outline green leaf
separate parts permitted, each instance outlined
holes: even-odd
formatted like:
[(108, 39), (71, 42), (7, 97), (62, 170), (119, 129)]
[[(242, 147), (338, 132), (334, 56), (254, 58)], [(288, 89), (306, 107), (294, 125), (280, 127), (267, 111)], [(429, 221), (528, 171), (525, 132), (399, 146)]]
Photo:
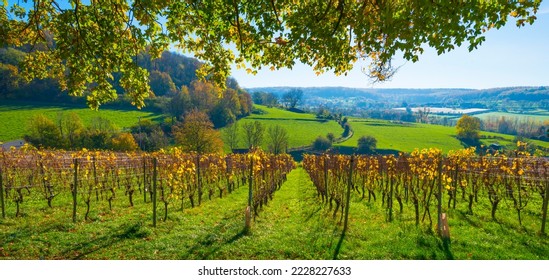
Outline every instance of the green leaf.
[(8, 1), (7, 0), (3, 0), (3, 6), (7, 8), (8, 4)]

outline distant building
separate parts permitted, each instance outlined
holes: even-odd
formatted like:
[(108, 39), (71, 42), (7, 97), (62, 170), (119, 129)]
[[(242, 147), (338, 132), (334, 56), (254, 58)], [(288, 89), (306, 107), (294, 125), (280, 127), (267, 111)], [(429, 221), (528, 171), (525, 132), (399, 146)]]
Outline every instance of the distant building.
[(10, 147), (14, 147), (18, 149), (22, 147), (22, 146), (26, 144), (25, 140), (21, 139), (16, 139), (18, 140), (14, 140), (6, 142), (1, 144), (1, 147), (6, 150), (8, 150), (12, 148)]

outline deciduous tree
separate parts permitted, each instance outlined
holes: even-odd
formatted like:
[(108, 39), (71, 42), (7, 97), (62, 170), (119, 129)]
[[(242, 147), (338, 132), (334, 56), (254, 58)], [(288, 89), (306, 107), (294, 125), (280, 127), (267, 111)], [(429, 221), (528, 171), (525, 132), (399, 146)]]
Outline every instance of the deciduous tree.
[(331, 148), (332, 146), (332, 142), (327, 138), (323, 136), (318, 136), (313, 143), (313, 149), (316, 151), (325, 151)]
[(25, 137), (26, 141), (27, 141), (36, 146), (41, 146), (45, 148), (57, 148), (62, 146), (62, 136), (58, 126), (49, 118), (42, 114), (36, 114), (31, 120), (29, 124), (29, 134)]
[(407, 60), (417, 61), (427, 45), (441, 54), (465, 43), (473, 50), (484, 41), (484, 31), (504, 26), (513, 17), (519, 26), (534, 22), (541, 0), (509, 1), (408, 1), (394, 0), (380, 1), (270, 0), (248, 1), (167, 1), (163, 0), (141, 1), (92, 1), (70, 0), (67, 5), (54, 1), (30, 1), (26, 8), (19, 5), (20, 1), (7, 1), (0, 10), (0, 46), (10, 45), (43, 44), (42, 48), (25, 57), (26, 78), (58, 77), (61, 88), (66, 89), (73, 95), (88, 94), (88, 103), (93, 109), (117, 97), (111, 83), (115, 72), (121, 73), (120, 84), (136, 106), (142, 107), (150, 92), (147, 71), (137, 66), (134, 58), (146, 50), (152, 58), (160, 57), (162, 51), (174, 46), (206, 62), (198, 71), (197, 75), (211, 80), (219, 85), (225, 84), (233, 64), (252, 73), (263, 66), (275, 69), (294, 66), (297, 61), (311, 65), (316, 73), (332, 70), (337, 74), (346, 74), (360, 58), (371, 63), (364, 71), (377, 80), (386, 80), (392, 75), (391, 60), (398, 52)]
[(357, 153), (362, 154), (370, 154), (374, 152), (377, 146), (377, 139), (376, 139), (372, 136), (363, 136), (358, 139), (357, 152)]
[(303, 96), (303, 91), (298, 89), (292, 89), (284, 94), (282, 98), (283, 103), (285, 104), (287, 108), (292, 109), (296, 107), (302, 100)]
[(120, 133), (111, 140), (111, 148), (116, 151), (134, 151), (138, 149), (138, 146), (134, 138), (131, 133)]
[(284, 128), (279, 125), (275, 125), (269, 127), (267, 131), (269, 139), (267, 140), (269, 141), (268, 148), (271, 153), (278, 154), (285, 153), (288, 147), (289, 141), (289, 137), (287, 132)]
[(165, 108), (166, 113), (171, 115), (181, 121), (184, 115), (184, 114), (190, 110), (191, 106), (191, 100), (189, 92), (187, 87), (183, 86), (180, 91), (173, 94), (167, 104)]
[(238, 135), (239, 137), (239, 126), (237, 122), (234, 123), (229, 125), (225, 130), (225, 140), (226, 142), (229, 146), (231, 150), (236, 149), (238, 146), (239, 140)]
[(190, 93), (191, 103), (193, 107), (201, 111), (208, 112), (213, 109), (222, 93), (221, 89), (214, 84), (208, 82), (202, 81), (194, 81), (191, 85)]
[(154, 70), (150, 72), (150, 85), (151, 89), (156, 96), (162, 96), (176, 91), (176, 87), (168, 73), (155, 70)]
[(213, 125), (204, 111), (193, 110), (185, 115), (183, 123), (173, 128), (173, 132), (176, 142), (186, 151), (194, 151), (202, 154), (207, 153), (212, 153), (221, 152), (223, 147), (223, 143), (220, 138), (220, 133), (213, 129)]
[(253, 148), (261, 146), (261, 145), (263, 141), (264, 130), (265, 130), (264, 126), (258, 121), (253, 121), (255, 122), (248, 122), (243, 125), (245, 140), (247, 145), (249, 149)]
[(479, 133), (480, 129), (480, 121), (478, 118), (472, 117), (468, 115), (463, 115), (458, 121), (456, 125), (457, 134), (457, 138), (465, 142), (470, 145), (477, 145), (479, 141), (480, 137)]
[(64, 137), (66, 138), (68, 147), (72, 149), (76, 148), (80, 135), (84, 129), (84, 126), (80, 118), (77, 113), (71, 112), (68, 116), (64, 118), (62, 122)]

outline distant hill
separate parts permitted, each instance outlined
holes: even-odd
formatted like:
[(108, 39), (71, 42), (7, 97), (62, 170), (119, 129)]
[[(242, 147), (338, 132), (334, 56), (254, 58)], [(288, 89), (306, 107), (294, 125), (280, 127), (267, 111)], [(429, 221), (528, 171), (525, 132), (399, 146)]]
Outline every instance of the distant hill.
[[(549, 86), (542, 86), (540, 87), (515, 87), (484, 89), (468, 89), (464, 88), (452, 89), (439, 88), (427, 89), (409, 89), (405, 88), (385, 89), (352, 88), (340, 87), (312, 87), (298, 88), (304, 92), (304, 107), (326, 104), (342, 103), (337, 100), (343, 100), (347, 101), (352, 100), (355, 105), (361, 102), (381, 103), (386, 107), (399, 106), (404, 102), (413, 106), (433, 105), (454, 106), (458, 106), (462, 108), (479, 107), (488, 108), (492, 106), (512, 107), (502, 109), (517, 109), (517, 107), (535, 108), (545, 110), (549, 110)], [(251, 93), (256, 92), (268, 92), (276, 94), (280, 96), (294, 87), (260, 87), (246, 89)]]

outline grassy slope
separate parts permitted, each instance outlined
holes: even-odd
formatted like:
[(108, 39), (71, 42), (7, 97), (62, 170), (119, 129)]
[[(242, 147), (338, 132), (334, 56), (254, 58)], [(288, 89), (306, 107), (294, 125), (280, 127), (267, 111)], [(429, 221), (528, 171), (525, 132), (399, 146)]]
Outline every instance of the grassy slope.
[(206, 201), (202, 206), (180, 212), (176, 203), (171, 206), (168, 221), (158, 221), (157, 229), (151, 226), (151, 203), (145, 203), (137, 196), (134, 208), (127, 207), (127, 200), (121, 193), (115, 200), (114, 210), (109, 212), (106, 201), (92, 202), (92, 221), (82, 221), (83, 206), (79, 207), (79, 222), (73, 225), (70, 221), (70, 198), (55, 198), (53, 209), (47, 209), (43, 200), (39, 202), (28, 200), (22, 206), (24, 217), (13, 218), (14, 204), (8, 202), (8, 217), (0, 220), (0, 259), (250, 259), (471, 259), (547, 259), (549, 255), (549, 238), (535, 235), (539, 227), (539, 216), (533, 207), (524, 212), (524, 228), (519, 228), (510, 206), (503, 204), (498, 212), (499, 222), (491, 221), (485, 200), (475, 207), (475, 215), (465, 215), (466, 204), (458, 203), (456, 210), (448, 210), (452, 242), (446, 248), (426, 223), (419, 227), (414, 226), (412, 205), (406, 204), (403, 214), (395, 213), (395, 222), (386, 222), (381, 202), (369, 203), (353, 194), (350, 211), (349, 230), (342, 241), (338, 219), (333, 219), (327, 206), (321, 203), (305, 171), (299, 168), (288, 175), (288, 180), (255, 220), (251, 234), (244, 234), (244, 209), (246, 204), (247, 188), (241, 187), (225, 198)]
[[(343, 130), (335, 121), (323, 121), (316, 119), (313, 114), (299, 113), (292, 112), (275, 108), (269, 108), (265, 106), (257, 105), (254, 106), (266, 112), (265, 114), (253, 114), (238, 121), (240, 140), (239, 145), (240, 149), (245, 147), (244, 134), (242, 127), (243, 123), (258, 121), (267, 127), (279, 125), (287, 130), (289, 137), (289, 147), (296, 147), (300, 146), (311, 145), (317, 136), (322, 135), (324, 136), (329, 133), (334, 133), (336, 137), (340, 136)], [(266, 130), (264, 137), (262, 147), (267, 150), (268, 140), (268, 134)], [(227, 146), (225, 150), (229, 150)]]
[(159, 116), (149, 112), (136, 110), (115, 110), (102, 108), (98, 111), (94, 111), (84, 106), (79, 107), (58, 105), (42, 105), (38, 104), (24, 105), (17, 103), (3, 102), (0, 106), (0, 137), (0, 141), (7, 141), (21, 138), (25, 135), (29, 121), (36, 114), (44, 114), (54, 121), (57, 119), (58, 113), (68, 114), (75, 111), (80, 117), (85, 125), (89, 125), (94, 117), (104, 117), (114, 122), (118, 128), (122, 129), (127, 128), (137, 123), (140, 116), (144, 119), (152, 119)]
[[(339, 146), (349, 150), (357, 146), (357, 142), (360, 137), (366, 135), (371, 135), (377, 139), (377, 146), (378, 150), (387, 151), (399, 151), (410, 152), (417, 148), (421, 149), (435, 147), (442, 149), (444, 153), (449, 151), (463, 148), (459, 140), (455, 138), (456, 132), (455, 128), (451, 127), (436, 125), (412, 123), (394, 123), (382, 120), (364, 119), (349, 119), (355, 134), (351, 139), (336, 146)], [(514, 136), (496, 133), (486, 132), (481, 132), (481, 135), (493, 137), (490, 139), (481, 140), (486, 144), (497, 142), (510, 148), (515, 147)], [(538, 146), (549, 147), (549, 143), (547, 142), (532, 140)]]
[(380, 120), (375, 120), (354, 119), (350, 122), (355, 134), (350, 140), (341, 144), (343, 146), (352, 147), (356, 147), (358, 139), (362, 136), (367, 135), (374, 136), (377, 140), (377, 148), (384, 150), (394, 150), (408, 152), (412, 151), (416, 148), (420, 149), (425, 148), (436, 147), (440, 148), (445, 152), (462, 148), (462, 146), (459, 141), (452, 136), (455, 135), (455, 129), (450, 127), (411, 123), (398, 124)]
[[(351, 123), (356, 135), (349, 140), (338, 145), (349, 150), (356, 147), (358, 138), (364, 135), (373, 135), (378, 141), (377, 145), (380, 150), (409, 152), (416, 148), (440, 147), (445, 152), (463, 147), (455, 137), (455, 128), (442, 126), (410, 123), (398, 124), (380, 120), (358, 119), (351, 119)], [(0, 107), (0, 142), (23, 138), (29, 121), (34, 114), (42, 113), (55, 120), (59, 112), (65, 114), (76, 112), (82, 119), (85, 125), (89, 125), (93, 118), (99, 116), (109, 119), (122, 129), (136, 124), (139, 116), (145, 119), (159, 118), (160, 116), (150, 112), (135, 110), (123, 110), (101, 109), (97, 111), (93, 111), (83, 106), (38, 105), (34, 104), (27, 105), (11, 102), (4, 102)], [(238, 121), (240, 126), (247, 122), (259, 121), (267, 127), (278, 124), (285, 128), (288, 132), (290, 137), (289, 147), (297, 147), (311, 144), (317, 136), (331, 132), (338, 136), (343, 132), (342, 128), (333, 121), (325, 122), (317, 120), (313, 114), (303, 114), (257, 105), (256, 106), (267, 113), (259, 115), (254, 114)], [(502, 145), (513, 146), (513, 136), (494, 133), (485, 132), (481, 134), (496, 138), (482, 140), (486, 144), (497, 142)], [(240, 129), (240, 143), (239, 147), (244, 148), (244, 132)], [(532, 141), (538, 145), (549, 148), (549, 143), (540, 141)], [(264, 139), (263, 148), (267, 148), (267, 135)]]
[(545, 112), (540, 112), (540, 114), (518, 114), (514, 113), (496, 112), (489, 112), (487, 113), (473, 115), (481, 119), (486, 119), (490, 117), (495, 117), (500, 118), (498, 117), (513, 118), (517, 118), (522, 120), (531, 119), (535, 121), (541, 121), (539, 122), (549, 121), (549, 113)]

